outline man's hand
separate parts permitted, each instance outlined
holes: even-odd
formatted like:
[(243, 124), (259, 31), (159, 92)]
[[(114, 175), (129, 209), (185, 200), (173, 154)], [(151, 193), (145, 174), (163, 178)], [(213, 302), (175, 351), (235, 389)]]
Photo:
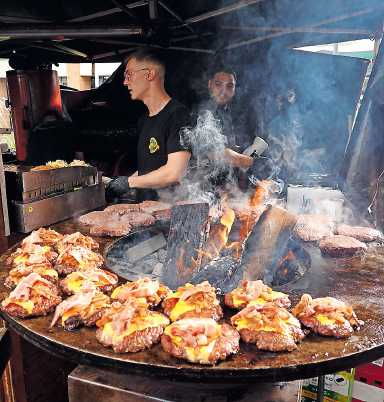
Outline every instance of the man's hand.
[(107, 201), (113, 201), (117, 198), (123, 198), (135, 202), (137, 197), (137, 191), (135, 188), (131, 188), (129, 185), (127, 176), (119, 176), (108, 183), (106, 187), (106, 195)]

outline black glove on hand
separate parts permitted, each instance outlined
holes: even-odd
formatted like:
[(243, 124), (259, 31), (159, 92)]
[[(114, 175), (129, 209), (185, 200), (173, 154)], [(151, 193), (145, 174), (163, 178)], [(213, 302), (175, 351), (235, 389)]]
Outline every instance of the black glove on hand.
[(111, 181), (106, 188), (106, 197), (108, 202), (114, 201), (123, 197), (126, 202), (136, 202), (137, 194), (137, 189), (130, 187), (128, 183), (128, 176), (119, 176)]
[(258, 157), (254, 159), (252, 166), (247, 171), (249, 181), (254, 185), (259, 180), (263, 180), (268, 179), (272, 177), (275, 171), (273, 162), (270, 158), (264, 157)]

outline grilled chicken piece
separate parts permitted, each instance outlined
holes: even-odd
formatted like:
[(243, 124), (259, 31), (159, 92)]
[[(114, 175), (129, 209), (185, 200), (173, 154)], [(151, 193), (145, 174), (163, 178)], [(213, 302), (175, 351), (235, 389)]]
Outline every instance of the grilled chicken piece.
[(62, 239), (63, 235), (52, 229), (41, 228), (33, 232), (22, 241), (22, 247), (32, 244), (37, 244), (41, 246), (48, 246), (53, 247), (56, 243), (58, 241)]
[(240, 286), (229, 293), (225, 295), (224, 303), (228, 306), (235, 309), (241, 309), (250, 304), (253, 305), (262, 305), (268, 302), (272, 302), (280, 307), (289, 308), (291, 303), (287, 295), (283, 293), (274, 291), (260, 280), (255, 281), (241, 280)]
[(365, 323), (358, 319), (352, 307), (337, 299), (332, 297), (317, 298), (313, 299), (309, 294), (303, 294), (300, 301), (291, 312), (302, 322), (300, 323), (309, 328), (314, 332), (326, 336), (332, 336), (338, 338), (343, 338), (351, 336), (353, 332), (353, 328), (359, 329)]
[(107, 347), (111, 347), (116, 353), (133, 352), (137, 352), (149, 348), (154, 344), (159, 342), (164, 329), (169, 323), (169, 318), (160, 313), (151, 311), (148, 309), (146, 304), (142, 304), (138, 299), (130, 299), (124, 304), (115, 301), (110, 308), (105, 311), (102, 317), (98, 320), (96, 324), (98, 328), (96, 334), (98, 341)]
[(58, 274), (56, 270), (54, 270), (52, 264), (48, 263), (35, 264), (31, 265), (20, 265), (10, 270), (8, 276), (5, 281), (4, 285), (11, 289), (15, 288), (22, 279), (27, 276), (33, 272), (37, 273), (45, 279), (57, 285), (58, 279)]
[(50, 326), (52, 328), (61, 317), (61, 325), (67, 330), (71, 330), (81, 325), (88, 326), (94, 326), (97, 320), (100, 319), (106, 308), (110, 307), (110, 298), (102, 293), (97, 291), (95, 288), (87, 291), (81, 292), (74, 295), (65, 300), (56, 307), (55, 313)]
[(242, 340), (247, 343), (255, 343), (257, 348), (262, 350), (277, 351), (292, 351), (298, 348), (296, 343), (300, 342), (305, 336), (301, 328), (300, 322), (284, 308), (280, 307), (273, 303), (268, 303), (263, 305), (257, 305), (249, 306), (245, 308), (231, 318), (231, 323), (239, 332)]
[(54, 267), (59, 273), (65, 275), (75, 271), (84, 271), (101, 267), (104, 261), (101, 255), (81, 246), (74, 246), (70, 245), (61, 252), (57, 259), (56, 265)]
[(59, 255), (49, 246), (41, 246), (37, 244), (28, 243), (23, 246), (19, 248), (6, 259), (6, 264), (15, 267), (19, 265), (30, 265), (39, 264), (54, 263)]
[(86, 236), (79, 232), (76, 232), (71, 234), (66, 235), (59, 241), (55, 244), (56, 249), (59, 253), (63, 252), (69, 245), (76, 246), (80, 246), (86, 248), (90, 250), (99, 250), (99, 244), (89, 236)]
[(17, 286), (1, 304), (1, 309), (9, 315), (22, 318), (34, 316), (40, 316), (45, 315), (52, 311), (62, 300), (60, 296), (58, 287), (45, 279), (38, 274), (33, 272), (21, 280)]
[(376, 229), (368, 227), (355, 227), (344, 224), (339, 224), (336, 229), (336, 234), (341, 235), (352, 237), (358, 240), (363, 242), (382, 241), (384, 240), (384, 236), (382, 232)]
[(215, 288), (210, 285), (208, 281), (205, 281), (199, 284), (193, 285), (188, 283), (184, 286), (180, 287), (174, 292), (170, 293), (164, 300), (162, 304), (165, 313), (170, 317), (171, 321), (194, 317), (201, 318), (211, 318), (218, 321), (223, 315), (219, 301), (216, 296)]
[(234, 328), (227, 324), (219, 324), (214, 320), (210, 318), (187, 318), (175, 322), (165, 328), (164, 333), (161, 338), (161, 343), (164, 350), (174, 356), (178, 358), (187, 360), (193, 363), (208, 364), (215, 364), (220, 360), (225, 360), (229, 355), (237, 353), (239, 349), (239, 342), (240, 338), (239, 334)]
[(131, 298), (136, 298), (141, 299), (150, 306), (156, 306), (166, 297), (171, 293), (170, 289), (164, 285), (159, 283), (159, 281), (145, 277), (137, 280), (133, 282), (128, 282), (116, 288), (113, 292), (111, 296), (112, 299), (115, 299), (123, 303), (124, 302)]
[(118, 277), (113, 273), (105, 270), (99, 269), (90, 269), (92, 270), (81, 271), (77, 271), (73, 272), (60, 281), (60, 286), (64, 293), (69, 295), (81, 292), (85, 289), (95, 289), (101, 292), (106, 293), (110, 292), (117, 286), (118, 282)]

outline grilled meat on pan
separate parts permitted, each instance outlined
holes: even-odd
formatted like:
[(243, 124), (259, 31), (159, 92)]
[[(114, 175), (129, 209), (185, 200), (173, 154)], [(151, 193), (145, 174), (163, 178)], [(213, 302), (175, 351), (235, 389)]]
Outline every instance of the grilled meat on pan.
[(138, 205), (140, 205), (140, 211), (145, 213), (152, 214), (156, 219), (157, 220), (161, 219), (165, 220), (169, 220), (171, 216), (171, 211), (172, 205), (164, 202), (154, 201), (144, 201)]
[(53, 327), (61, 317), (61, 324), (65, 329), (70, 330), (82, 325), (90, 327), (95, 325), (96, 321), (101, 317), (106, 308), (110, 307), (110, 298), (95, 289), (90, 290), (78, 293), (68, 298), (57, 306), (50, 327)]
[(169, 323), (169, 319), (163, 314), (149, 310), (146, 304), (142, 304), (136, 299), (132, 299), (124, 303), (114, 302), (110, 308), (106, 310), (96, 324), (98, 328), (96, 334), (98, 341), (107, 347), (111, 347), (116, 353), (137, 352), (149, 348), (154, 344), (159, 342), (164, 329)]
[(143, 226), (150, 226), (154, 224), (155, 222), (155, 218), (150, 214), (142, 212), (130, 211), (123, 214), (119, 217), (119, 223), (124, 224), (129, 224), (132, 228)]
[(334, 223), (331, 218), (323, 215), (309, 214), (298, 215), (298, 219), (293, 231), (294, 231), (295, 236), (304, 241), (319, 241), (323, 237), (332, 235), (334, 230)]
[(257, 305), (249, 306), (245, 308), (231, 318), (232, 325), (238, 330), (243, 341), (249, 343), (254, 343), (258, 349), (273, 351), (292, 351), (298, 348), (296, 344), (306, 336), (301, 329), (300, 321), (287, 311), (287, 310), (272, 303), (268, 303), (263, 305)]
[(8, 275), (4, 283), (5, 286), (11, 289), (15, 288), (20, 281), (25, 277), (34, 272), (38, 274), (47, 280), (57, 285), (58, 279), (58, 274), (56, 270), (54, 270), (52, 264), (48, 263), (35, 264), (31, 265), (20, 265), (10, 270)]
[(301, 298), (300, 302), (295, 306), (292, 312), (301, 322), (305, 326), (309, 328), (314, 332), (326, 336), (332, 336), (338, 338), (343, 338), (351, 336), (355, 327), (357, 329), (365, 323), (358, 319), (351, 306), (346, 305), (345, 303), (332, 297), (317, 298), (313, 299), (309, 294), (304, 294)]
[(58, 254), (49, 246), (41, 246), (37, 244), (27, 243), (23, 247), (19, 248), (6, 259), (6, 264), (15, 267), (19, 265), (31, 265), (45, 263), (52, 263), (56, 261)]
[(322, 238), (319, 243), (319, 247), (322, 253), (334, 257), (339, 257), (350, 256), (358, 252), (367, 250), (367, 245), (352, 237), (345, 236), (341, 235), (333, 235), (326, 237)]
[(164, 350), (168, 353), (178, 358), (187, 360), (193, 363), (208, 364), (215, 364), (220, 360), (225, 360), (229, 355), (237, 353), (239, 349), (239, 342), (240, 338), (239, 334), (234, 328), (227, 324), (219, 324), (214, 320), (210, 318), (187, 318), (175, 322), (165, 328), (164, 333), (161, 338), (161, 343)]
[(49, 246), (53, 247), (56, 243), (58, 241), (62, 239), (63, 235), (54, 230), (50, 229), (41, 228), (33, 232), (22, 241), (22, 247), (31, 244), (37, 244), (43, 246)]
[(109, 221), (112, 215), (111, 213), (104, 211), (93, 211), (79, 217), (79, 221), (81, 224), (88, 225), (102, 225)]
[(223, 314), (219, 301), (216, 296), (215, 289), (206, 281), (199, 284), (193, 285), (188, 283), (184, 286), (180, 287), (174, 292), (170, 293), (164, 300), (162, 304), (165, 313), (170, 317), (171, 321), (194, 317), (203, 318), (210, 318), (217, 320), (221, 318)]
[(110, 292), (117, 286), (118, 282), (118, 277), (113, 273), (105, 270), (99, 269), (92, 269), (84, 271), (76, 271), (69, 274), (64, 279), (60, 281), (60, 286), (64, 293), (69, 295), (81, 292), (85, 289), (95, 289), (101, 292), (106, 293)]
[(65, 235), (62, 239), (58, 241), (55, 245), (56, 250), (60, 253), (69, 245), (76, 246), (80, 246), (94, 251), (99, 249), (99, 244), (89, 236), (86, 236), (79, 232), (76, 232), (71, 234)]
[(239, 309), (246, 307), (249, 303), (254, 304), (264, 304), (268, 302), (272, 302), (278, 306), (287, 308), (290, 307), (291, 303), (287, 295), (283, 293), (274, 291), (260, 280), (254, 281), (243, 280), (236, 289), (225, 295), (224, 301), (226, 305), (232, 308)]
[(170, 289), (164, 285), (159, 283), (159, 281), (145, 277), (137, 280), (133, 282), (128, 282), (116, 288), (112, 293), (111, 298), (123, 303), (129, 299), (134, 298), (141, 299), (150, 306), (157, 306), (165, 297), (171, 293)]
[(59, 290), (57, 286), (43, 278), (38, 274), (34, 272), (23, 278), (16, 287), (9, 295), (6, 299), (2, 301), (1, 310), (12, 316), (21, 318), (46, 315), (50, 312), (61, 302), (61, 298), (59, 295)]
[(75, 246), (69, 245), (58, 257), (54, 268), (59, 272), (57, 273), (66, 275), (72, 272), (77, 271), (85, 271), (87, 270), (101, 267), (104, 261), (101, 255), (81, 246)]
[(341, 235), (352, 237), (358, 240), (363, 242), (382, 241), (384, 240), (384, 236), (382, 232), (376, 229), (368, 227), (358, 227), (350, 226), (345, 224), (341, 224), (337, 226), (335, 233)]
[(132, 228), (130, 224), (126, 223), (121, 223), (118, 221), (112, 219), (112, 220), (103, 223), (103, 224), (91, 226), (90, 230), (90, 234), (96, 236), (104, 236), (115, 237), (124, 236), (130, 233)]
[(123, 214), (127, 212), (135, 211), (139, 211), (140, 209), (140, 204), (118, 204), (114, 205), (111, 205), (104, 209), (104, 213), (105, 212), (116, 214)]

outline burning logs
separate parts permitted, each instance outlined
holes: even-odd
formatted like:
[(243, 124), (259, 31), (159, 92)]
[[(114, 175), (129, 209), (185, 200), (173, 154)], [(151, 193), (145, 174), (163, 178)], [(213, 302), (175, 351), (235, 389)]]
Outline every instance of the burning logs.
[(171, 288), (175, 289), (191, 279), (192, 277), (200, 268), (202, 255), (199, 251), (203, 248), (209, 228), (209, 205), (205, 203), (191, 204), (177, 205), (172, 208), (170, 229), (169, 231), (166, 263), (162, 277), (162, 281)]
[(262, 217), (259, 223), (252, 232), (247, 241), (242, 263), (243, 264), (246, 278), (250, 280), (264, 279), (267, 284), (271, 283), (277, 266), (279, 262), (284, 256), (287, 249), (287, 245), (291, 235), (291, 232), (296, 223), (296, 217), (284, 209), (277, 207), (271, 207)]

